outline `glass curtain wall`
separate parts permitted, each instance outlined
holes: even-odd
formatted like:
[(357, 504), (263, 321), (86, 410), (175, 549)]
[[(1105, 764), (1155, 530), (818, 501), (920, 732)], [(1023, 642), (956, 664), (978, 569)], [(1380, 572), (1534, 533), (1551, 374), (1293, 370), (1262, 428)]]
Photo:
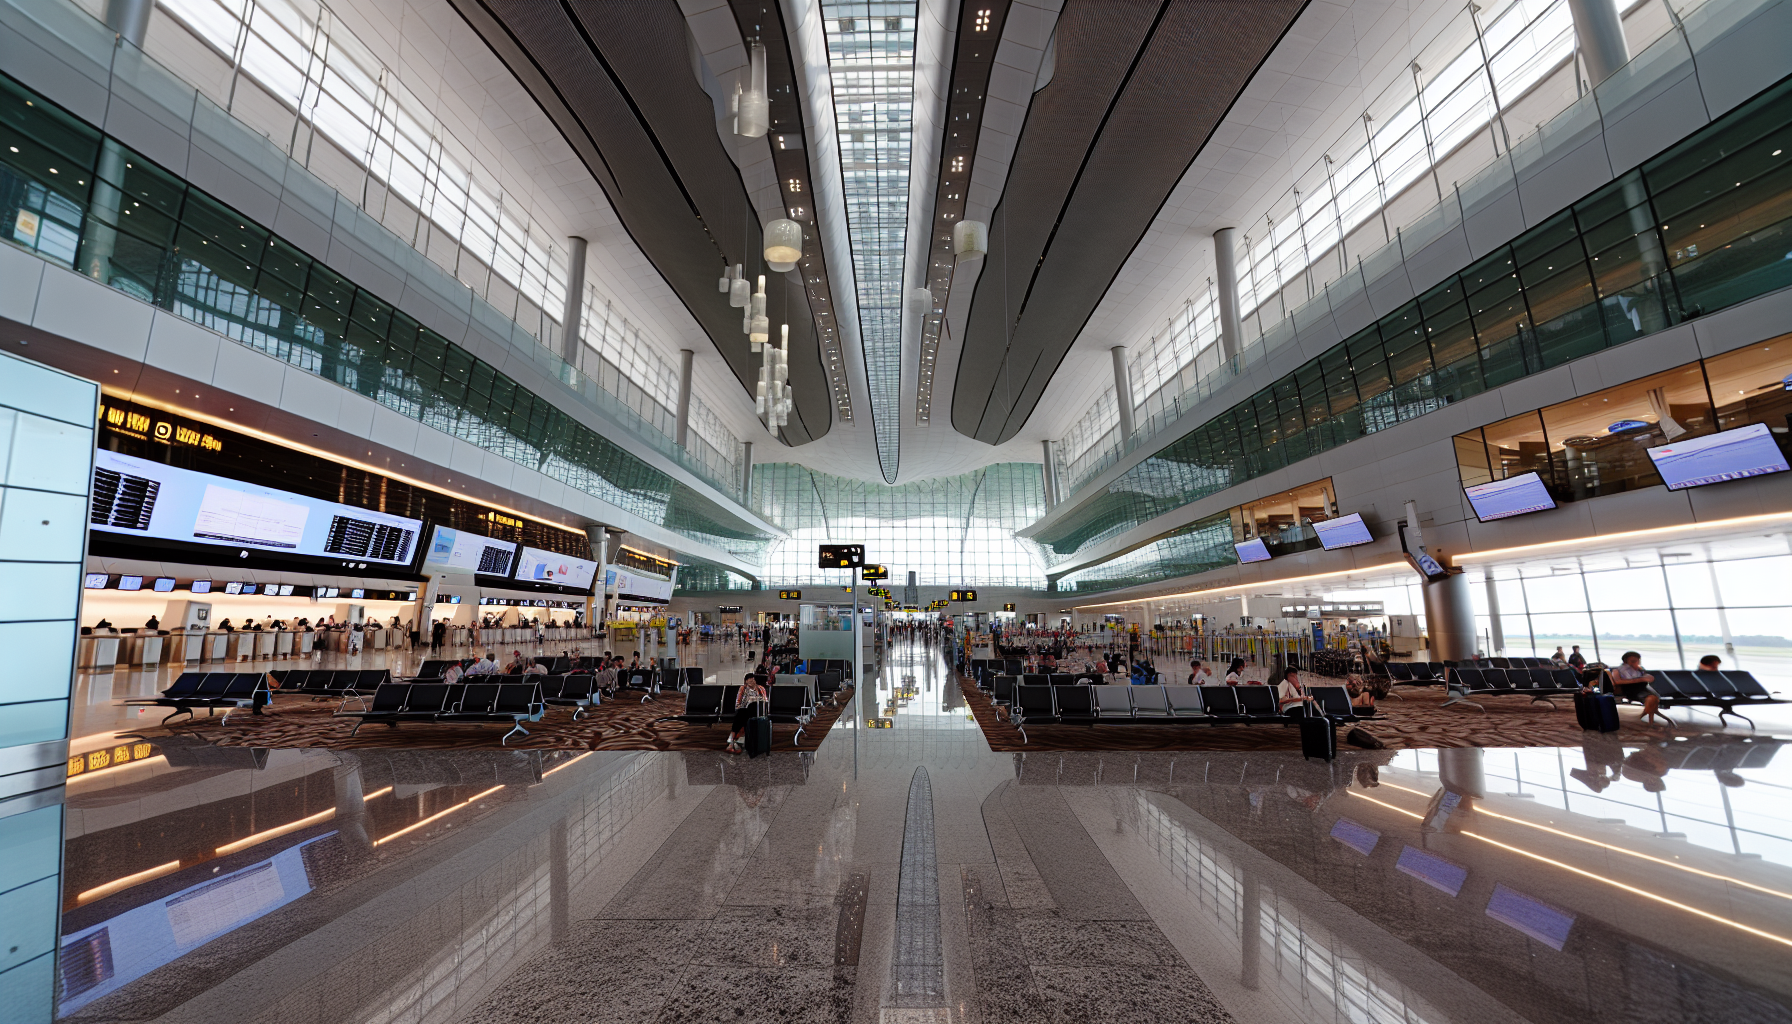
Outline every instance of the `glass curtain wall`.
[[(1423, 49), (1408, 76), (1390, 86), (1252, 226), (1243, 226), (1236, 270), (1246, 337), (1260, 334), (1450, 194), (1454, 188), (1575, 102), (1585, 87), (1574, 52), (1573, 24), (1566, 0), (1518, 0), (1505, 6), (1464, 9)], [(1163, 329), (1136, 347), (1131, 370), (1137, 421), (1143, 434), (1193, 408), (1186, 395), (1219, 366), (1216, 298), (1211, 277), (1200, 284)], [(1060, 476), (1071, 493), (1124, 453), (1110, 387), (1075, 428), (1062, 439)], [(1637, 0), (1618, 0), (1631, 50), (1637, 54), (1672, 28), (1664, 8)]]
[(1061, 593), (1094, 593), (1191, 575), (1237, 564), (1234, 536), (1235, 529), (1233, 512), (1229, 511), (1198, 521), (1126, 554), (1092, 567), (1071, 572), (1056, 580), (1055, 589)]
[(893, 581), (914, 570), (919, 586), (997, 586), (1043, 588), (1044, 576), (1035, 551), (1013, 532), (1044, 512), (1043, 483), (1040, 464), (1002, 463), (967, 474), (894, 486), (830, 476), (795, 464), (777, 463), (754, 467), (753, 508), (789, 532), (789, 538), (772, 542), (765, 557), (765, 586), (846, 585), (844, 572), (816, 568), (818, 546), (833, 543), (863, 543), (867, 562), (886, 565)]
[(1792, 283), (1792, 116), (1792, 78), (1767, 90), (1721, 119), (1473, 264), (1244, 401), (1226, 409), (1119, 476), (1112, 485), (1039, 535), (1049, 563), (1062, 562), (1090, 544), (1114, 537), (1184, 504), (1476, 394)]
[[(103, 253), (109, 285), (303, 370), (347, 387), (399, 413), (542, 473), (669, 529), (756, 563), (767, 536), (508, 377), (305, 254), (295, 246), (10, 81), (0, 76), (0, 238), (70, 270), (86, 266)], [(724, 481), (710, 481), (726, 493), (734, 488)]]
[(880, 464), (885, 481), (895, 481), (898, 470), (902, 303), (908, 212), (917, 4), (912, 0), (840, 2), (824, 0), (821, 7), (827, 45), (862, 342)]

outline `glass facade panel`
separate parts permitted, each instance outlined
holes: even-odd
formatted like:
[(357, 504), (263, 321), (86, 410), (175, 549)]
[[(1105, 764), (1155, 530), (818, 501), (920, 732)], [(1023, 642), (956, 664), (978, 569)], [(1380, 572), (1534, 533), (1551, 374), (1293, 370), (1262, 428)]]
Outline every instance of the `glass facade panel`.
[[(1792, 80), (1783, 81), (1551, 221), (1532, 229), (1383, 320), (1289, 374), (1269, 394), (1297, 396), (1304, 407), (1316, 408), (1318, 396), (1306, 394), (1323, 380), (1328, 416), (1320, 423), (1309, 422), (1300, 448), (1273, 433), (1260, 436), (1257, 395), (1234, 406), (1237, 420), (1221, 414), (1165, 446), (1039, 535), (1048, 564), (1066, 562), (1083, 549), (1143, 524), (1158, 515), (1311, 453), (1337, 446), (1480, 391), (1679, 322), (1688, 313), (1707, 312), (1791, 283), (1787, 218), (1792, 206), (1792, 178), (1782, 182), (1777, 169), (1792, 165), (1792, 142), (1774, 142), (1792, 131)], [(1734, 192), (1755, 180), (1765, 192), (1734, 195), (1750, 211), (1726, 221), (1702, 242), (1700, 261), (1735, 247), (1764, 253), (1768, 238), (1779, 247), (1772, 270), (1759, 258), (1729, 258), (1691, 285), (1703, 301), (1691, 301), (1662, 248), (1673, 221), (1658, 222), (1650, 202), (1656, 190), (1676, 187), (1697, 177), (1704, 189)], [(1547, 448), (1497, 451), (1490, 433), (1489, 453), (1517, 473), (1549, 461)], [(1581, 476), (1590, 494), (1643, 485), (1637, 472), (1619, 472), (1620, 486)], [(1418, 347), (1406, 340), (1416, 321), (1432, 344), (1432, 366), (1425, 369)], [(1218, 453), (1241, 436), (1248, 458), (1227, 460)], [(1207, 472), (1166, 472), (1165, 463), (1196, 464)], [(1565, 484), (1573, 479), (1567, 464), (1549, 467)], [(1542, 424), (1519, 433), (1542, 443)], [(1738, 274), (1743, 283), (1716, 282), (1724, 271)], [(1700, 166), (1688, 171), (1689, 155), (1697, 153)], [(1383, 339), (1403, 338), (1390, 349)]]
[[(173, 177), (11, 81), (0, 77), (0, 142), (21, 152), (0, 151), (0, 222), (14, 225), (9, 240), (292, 365), (356, 391), (394, 410), (640, 516), (658, 525), (756, 564), (769, 535), (652, 466), (448, 340), (413, 321), (242, 215)], [(45, 137), (62, 150), (87, 155), (88, 165), (48, 164), (50, 148), (38, 144), (41, 168), (17, 162), (27, 148), (16, 142)], [(44, 218), (19, 215), (44, 210), (60, 218), (79, 238), (53, 252), (42, 244)], [(121, 186), (94, 185), (97, 170)]]

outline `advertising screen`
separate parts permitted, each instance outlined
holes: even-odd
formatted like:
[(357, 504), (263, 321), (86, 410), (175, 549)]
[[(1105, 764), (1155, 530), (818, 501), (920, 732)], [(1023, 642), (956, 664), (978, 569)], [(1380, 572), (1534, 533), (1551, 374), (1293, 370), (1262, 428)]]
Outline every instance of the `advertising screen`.
[(1312, 525), (1324, 549), (1330, 550), (1369, 543), (1374, 539), (1359, 513), (1353, 513), (1346, 516), (1314, 522)]
[(416, 520), (316, 499), (102, 450), (96, 453), (89, 527), (107, 533), (343, 559), (349, 558), (392, 565), (408, 565), (413, 559), (422, 524)]
[(1486, 522), (1558, 507), (1536, 471), (1501, 480), (1465, 488), (1465, 493), (1478, 520)]
[(551, 584), (588, 590), (594, 580), (598, 566), (595, 561), (585, 560), (525, 546), (521, 549), (515, 578), (519, 580)]
[(425, 571), (455, 571), (496, 576), (509, 576), (516, 556), (517, 544), (437, 525), (434, 529), (429, 546), (425, 551), (424, 562)]
[(1273, 556), (1268, 552), (1265, 542), (1260, 538), (1255, 538), (1246, 542), (1235, 544), (1235, 546), (1240, 563), (1248, 563), (1268, 560)]
[(671, 581), (659, 579), (636, 571), (617, 568), (608, 571), (606, 575), (606, 586), (613, 586), (618, 600), (624, 602), (655, 604), (666, 604), (670, 602), (674, 585)]
[(1669, 490), (1678, 490), (1792, 470), (1765, 424), (1756, 423), (1739, 428), (1646, 449)]

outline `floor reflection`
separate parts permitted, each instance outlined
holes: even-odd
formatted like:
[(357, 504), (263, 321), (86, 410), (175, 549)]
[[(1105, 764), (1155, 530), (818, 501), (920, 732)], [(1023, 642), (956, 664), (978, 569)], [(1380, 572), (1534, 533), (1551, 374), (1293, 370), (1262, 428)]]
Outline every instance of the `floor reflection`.
[(879, 678), (818, 749), (753, 759), (714, 752), (364, 751), (272, 750), (126, 741), (87, 753), (68, 790), (61, 1013), (71, 1020), (446, 1022), (761, 1020), (1188, 1021), (1792, 1021), (1792, 826), (1786, 808), (1792, 761), (1773, 737), (1702, 736), (1646, 746), (1350, 752), (1329, 764), (1286, 753), (991, 753), (934, 651), (905, 646), (890, 652)]

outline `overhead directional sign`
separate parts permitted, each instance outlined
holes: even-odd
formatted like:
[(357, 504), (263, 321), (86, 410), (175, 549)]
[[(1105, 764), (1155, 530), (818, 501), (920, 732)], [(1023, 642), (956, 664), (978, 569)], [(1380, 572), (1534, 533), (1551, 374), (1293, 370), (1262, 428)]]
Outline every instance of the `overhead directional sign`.
[(950, 592), (950, 600), (954, 602), (976, 602), (978, 593), (974, 590), (955, 590)]
[(868, 565), (863, 566), (861, 570), (861, 579), (866, 582), (888, 579), (888, 568), (882, 565)]
[(1016, 612), (1016, 603), (1005, 603), (1002, 609), (1006, 612)]
[(843, 569), (858, 568), (864, 564), (864, 546), (857, 544), (848, 545), (820, 545), (818, 567), (825, 569)]
[(779, 590), (779, 599), (800, 600), (802, 596), (802, 590)]

